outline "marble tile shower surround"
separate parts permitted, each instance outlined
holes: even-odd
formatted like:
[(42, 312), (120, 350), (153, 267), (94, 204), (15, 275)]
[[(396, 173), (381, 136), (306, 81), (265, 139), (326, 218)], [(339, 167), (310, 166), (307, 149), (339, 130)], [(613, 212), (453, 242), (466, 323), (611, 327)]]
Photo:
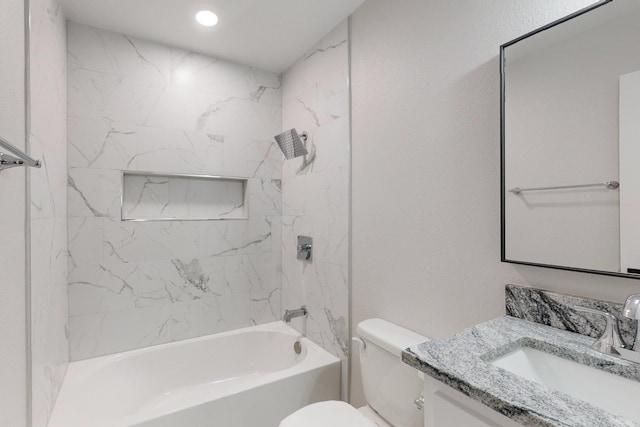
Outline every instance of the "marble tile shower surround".
[(66, 119), (67, 101), (65, 17), (55, 0), (31, 0), (30, 5), (29, 75), (30, 95), (29, 104), (30, 110), (29, 149), (32, 157), (42, 160), (42, 169), (29, 169), (31, 246), (30, 261), (31, 283), (31, 333), (32, 375), (31, 394), (33, 427), (46, 427), (69, 363), (67, 275), (67, 196)]
[[(283, 75), (283, 129), (296, 128), (299, 132), (306, 131), (310, 134), (306, 144), (308, 155), (287, 161), (282, 166), (282, 287), (284, 308), (295, 308), (305, 304), (309, 307), (309, 317), (306, 322), (306, 335), (342, 360), (343, 396), (346, 396), (347, 363), (349, 343), (348, 324), (349, 283), (348, 230), (350, 137), (348, 83), (348, 22), (344, 20)], [(314, 259), (312, 263), (302, 263), (296, 259), (297, 235), (306, 235), (314, 237)], [(303, 332), (305, 323), (294, 320), (293, 325)]]
[[(68, 114), (69, 302), (71, 359), (78, 360), (272, 321), (281, 317), (281, 181), (282, 155), (272, 137), (281, 131), (281, 81), (278, 75), (159, 44), (68, 22)], [(243, 177), (248, 179), (247, 190), (249, 211), (248, 220), (214, 221), (122, 222), (120, 216), (121, 179), (122, 170)]]
[(600, 337), (607, 323), (603, 316), (575, 311), (572, 307), (581, 306), (599, 310), (612, 314), (619, 319), (619, 327), (620, 333), (625, 343), (632, 344), (635, 338), (636, 322), (622, 316), (623, 304), (574, 296), (564, 295), (540, 289), (508, 284), (505, 288), (506, 314), (510, 316), (595, 338)]

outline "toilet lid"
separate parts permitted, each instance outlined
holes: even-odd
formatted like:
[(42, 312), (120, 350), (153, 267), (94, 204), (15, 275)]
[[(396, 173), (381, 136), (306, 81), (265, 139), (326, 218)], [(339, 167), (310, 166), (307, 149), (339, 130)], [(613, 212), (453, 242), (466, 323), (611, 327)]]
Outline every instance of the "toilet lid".
[(286, 418), (280, 423), (280, 427), (325, 427), (329, 426), (334, 427), (372, 427), (374, 424), (352, 406), (344, 402), (338, 401), (327, 401), (309, 405), (295, 412)]

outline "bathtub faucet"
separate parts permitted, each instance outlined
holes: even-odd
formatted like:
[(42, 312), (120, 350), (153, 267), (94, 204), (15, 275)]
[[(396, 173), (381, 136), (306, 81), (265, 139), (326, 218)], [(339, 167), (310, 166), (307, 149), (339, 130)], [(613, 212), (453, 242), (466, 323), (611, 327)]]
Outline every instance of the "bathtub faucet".
[(308, 315), (308, 309), (306, 305), (303, 305), (300, 309), (290, 310), (285, 310), (285, 313), (283, 317), (283, 321), (287, 323), (289, 323), (293, 318), (302, 317), (307, 317)]

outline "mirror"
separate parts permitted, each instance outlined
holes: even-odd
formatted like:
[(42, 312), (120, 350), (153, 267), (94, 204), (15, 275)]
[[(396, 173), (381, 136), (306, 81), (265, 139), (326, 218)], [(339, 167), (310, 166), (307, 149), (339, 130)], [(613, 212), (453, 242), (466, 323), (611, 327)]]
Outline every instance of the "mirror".
[(502, 261), (506, 262), (640, 278), (640, 53), (637, 46), (640, 39), (640, 3), (636, 0), (609, 0), (601, 2), (517, 39), (502, 46)]

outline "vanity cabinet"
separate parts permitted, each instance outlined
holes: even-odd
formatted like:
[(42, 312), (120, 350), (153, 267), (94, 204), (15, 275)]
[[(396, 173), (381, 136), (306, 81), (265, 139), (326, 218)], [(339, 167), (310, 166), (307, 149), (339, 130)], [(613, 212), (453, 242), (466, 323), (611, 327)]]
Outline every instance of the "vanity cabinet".
[(462, 393), (448, 386), (443, 383), (425, 375), (424, 388), (424, 427), (450, 427), (454, 426), (475, 427), (521, 427), (522, 425), (491, 409), (483, 404), (468, 397)]

